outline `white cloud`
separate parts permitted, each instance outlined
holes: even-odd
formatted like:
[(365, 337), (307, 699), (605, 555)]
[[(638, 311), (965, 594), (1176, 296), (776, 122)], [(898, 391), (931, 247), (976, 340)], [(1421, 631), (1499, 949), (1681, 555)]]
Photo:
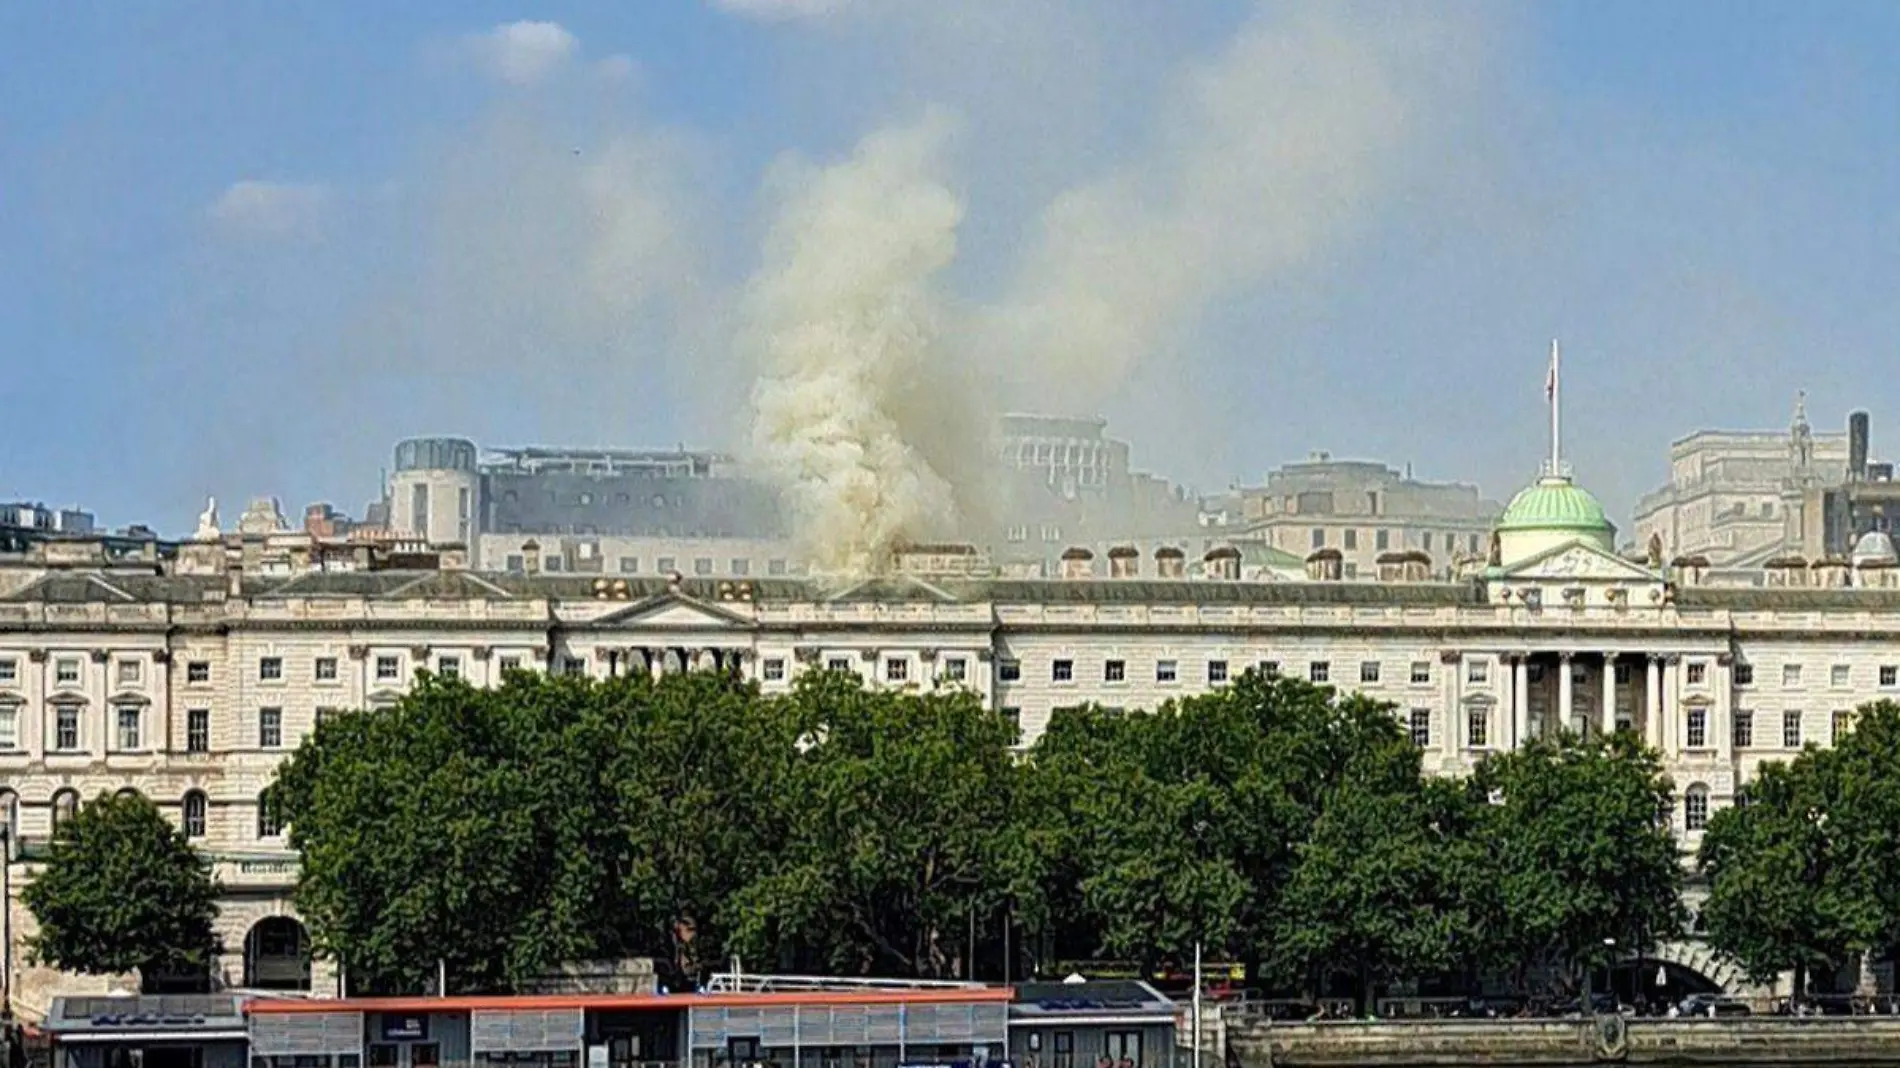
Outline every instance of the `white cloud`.
[(491, 76), (513, 85), (528, 85), (541, 81), (567, 64), (578, 49), (578, 40), (559, 23), (525, 20), (499, 26), (471, 40), (471, 51), (479, 63)]
[(240, 180), (229, 187), (208, 207), (208, 214), (214, 223), (231, 234), (255, 238), (309, 240), (319, 237), (329, 200), (329, 191), (322, 185), (284, 183), (256, 180)]
[(615, 54), (598, 61), (594, 66), (594, 73), (603, 81), (616, 83), (626, 81), (633, 76), (637, 68), (635, 62), (629, 57), (623, 54)]
[(785, 21), (826, 16), (847, 7), (851, 0), (709, 0), (713, 7), (744, 17), (768, 21)]

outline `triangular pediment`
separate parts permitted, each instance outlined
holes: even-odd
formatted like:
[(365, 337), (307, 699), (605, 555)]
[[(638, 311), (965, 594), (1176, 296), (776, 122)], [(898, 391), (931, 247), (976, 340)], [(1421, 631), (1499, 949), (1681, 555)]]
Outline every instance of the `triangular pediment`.
[(1581, 541), (1574, 541), (1550, 549), (1504, 568), (1504, 577), (1522, 580), (1549, 580), (1555, 582), (1659, 582), (1662, 576), (1642, 565), (1630, 561)]
[(957, 597), (938, 585), (914, 575), (899, 574), (866, 579), (831, 593), (823, 599), (828, 603), (956, 603)]
[(721, 605), (703, 601), (675, 592), (667, 592), (626, 606), (593, 620), (590, 625), (596, 627), (645, 627), (688, 630), (721, 629), (749, 629), (754, 625), (752, 620)]

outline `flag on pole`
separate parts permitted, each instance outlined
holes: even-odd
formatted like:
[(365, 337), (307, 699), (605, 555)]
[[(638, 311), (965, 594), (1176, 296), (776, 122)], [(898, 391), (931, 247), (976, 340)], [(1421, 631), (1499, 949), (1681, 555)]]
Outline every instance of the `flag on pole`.
[(1553, 341), (1546, 383), (1546, 395), (1547, 403), (1554, 402), (1558, 383), (1558, 344), (1554, 339)]

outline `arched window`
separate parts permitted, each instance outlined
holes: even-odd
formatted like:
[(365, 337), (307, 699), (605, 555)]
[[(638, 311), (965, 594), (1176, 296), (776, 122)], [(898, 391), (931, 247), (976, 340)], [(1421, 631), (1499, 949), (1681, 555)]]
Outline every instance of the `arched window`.
[(206, 835), (208, 802), (204, 793), (195, 790), (187, 793), (184, 797), (182, 807), (182, 822), (185, 835), (190, 839), (202, 838)]
[(133, 787), (128, 786), (120, 788), (115, 795), (120, 798), (137, 798), (142, 796), (139, 790)]
[(257, 837), (262, 838), (276, 837), (282, 833), (282, 827), (274, 808), (269, 802), (269, 793), (258, 794), (257, 803)]
[(53, 830), (56, 834), (62, 825), (77, 814), (79, 802), (78, 793), (69, 787), (58, 791), (53, 795), (51, 817)]
[(1706, 829), (1709, 817), (1709, 791), (1705, 785), (1698, 783), (1691, 785), (1685, 792), (1683, 801), (1684, 827), (1686, 831), (1695, 832)]

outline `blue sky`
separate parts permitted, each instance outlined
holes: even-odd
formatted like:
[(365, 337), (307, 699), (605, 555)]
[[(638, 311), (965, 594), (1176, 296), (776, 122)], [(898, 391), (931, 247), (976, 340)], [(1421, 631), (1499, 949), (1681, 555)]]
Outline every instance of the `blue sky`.
[[(1194, 143), (1247, 153), (1244, 142), (1177, 140), (1175, 100), (1257, 23), (1290, 17), (1277, 6), (1228, 1), (606, 0), (591, 3), (75, 2), (0, 7), (0, 357), (10, 426), (0, 458), (0, 495), (91, 506), (107, 520), (187, 530), (205, 495), (330, 501), (359, 512), (396, 437), (451, 432), (489, 443), (730, 444), (741, 435), (750, 365), (729, 355), (736, 294), (756, 265), (790, 158), (828, 164), (872, 131), (942, 107), (958, 122), (944, 178), (965, 203), (955, 262), (939, 280), (951, 309), (1009, 303), (1043, 215), (1070, 190), (1132, 185), (1160, 220), (1207, 221), (1165, 200)], [(1900, 329), (1899, 4), (1551, 0), (1547, 3), (1444, 3), (1351, 160), (1365, 182), (1346, 197), (1277, 179), (1273, 153), (1218, 188), (1239, 207), (1275, 197), (1328, 223), (1264, 258), (1244, 246), (1293, 233), (1271, 212), (1224, 235), (1185, 233), (1135, 247), (1221, 262), (1188, 275), (1116, 369), (1068, 389), (1052, 369), (1007, 407), (1088, 406), (1133, 441), (1138, 463), (1210, 491), (1316, 449), (1410, 465), (1423, 477), (1472, 479), (1500, 498), (1531, 476), (1545, 449), (1542, 381), (1549, 338), (1565, 342), (1566, 452), (1616, 515), (1665, 476), (1668, 442), (1699, 427), (1782, 427), (1799, 388), (1823, 428), (1860, 406), (1873, 411), (1876, 453), (1900, 455), (1893, 351)], [(1347, 53), (1384, 34), (1400, 6), (1363, 4), (1332, 28)], [(1300, 100), (1224, 100), (1238, 115), (1287, 106), (1265, 130), (1300, 129)]]

